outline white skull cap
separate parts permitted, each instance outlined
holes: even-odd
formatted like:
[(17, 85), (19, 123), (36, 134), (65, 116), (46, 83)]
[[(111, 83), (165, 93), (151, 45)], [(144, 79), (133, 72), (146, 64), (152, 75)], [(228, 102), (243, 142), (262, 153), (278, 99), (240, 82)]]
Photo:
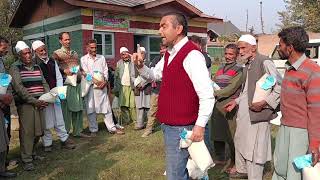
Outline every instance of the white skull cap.
[(243, 35), (239, 38), (238, 43), (240, 41), (249, 43), (251, 45), (256, 45), (256, 38), (253, 36), (249, 34), (245, 34), (247, 35)]
[(124, 52), (129, 52), (129, 50), (125, 47), (121, 47), (120, 50), (120, 54), (122, 54)]
[(30, 49), (30, 47), (23, 41), (18, 41), (15, 47), (16, 52), (18, 53), (23, 50), (26, 49)]
[(32, 49), (35, 50), (39, 48), (40, 47), (45, 45), (42, 41), (38, 40), (37, 40), (33, 42), (32, 45)]

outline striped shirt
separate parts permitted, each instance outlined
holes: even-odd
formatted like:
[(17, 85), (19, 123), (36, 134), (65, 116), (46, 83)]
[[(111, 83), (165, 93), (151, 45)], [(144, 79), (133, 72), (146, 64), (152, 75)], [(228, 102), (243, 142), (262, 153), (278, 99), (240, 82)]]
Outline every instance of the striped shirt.
[(281, 123), (286, 126), (306, 129), (308, 130), (310, 146), (315, 148), (319, 147), (320, 143), (320, 76), (320, 67), (313, 60), (307, 59), (305, 55), (302, 55), (293, 65), (287, 64), (287, 70), (283, 79), (282, 84), (280, 99), (281, 108), (282, 116)]
[(28, 92), (28, 93), (34, 97), (40, 97), (43, 93), (44, 95), (44, 88), (42, 82), (43, 79), (41, 71), (39, 66), (38, 65), (34, 65), (33, 68), (33, 70), (30, 69), (30, 70), (23, 65), (18, 65), (18, 67), (20, 71), (21, 82)]

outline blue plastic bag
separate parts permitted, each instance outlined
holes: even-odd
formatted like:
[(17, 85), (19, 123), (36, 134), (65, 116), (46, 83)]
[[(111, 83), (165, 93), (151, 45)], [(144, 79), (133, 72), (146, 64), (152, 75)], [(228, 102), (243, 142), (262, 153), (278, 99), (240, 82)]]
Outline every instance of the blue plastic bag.
[(86, 77), (87, 82), (88, 81), (92, 81), (93, 78), (91, 74), (87, 74)]
[(55, 103), (58, 107), (59, 106), (61, 105), (61, 102), (59, 98), (56, 98)]
[(311, 167), (312, 165), (312, 155), (310, 154), (306, 154), (308, 155), (305, 155), (295, 158), (294, 161), (295, 166), (300, 170), (301, 170), (306, 167)]
[(64, 94), (58, 94), (59, 98), (63, 100), (67, 98), (66, 97)]
[(4, 87), (5, 87), (9, 86), (10, 82), (10, 78), (8, 74), (3, 73), (1, 74), (0, 75), (0, 85)]
[(265, 90), (271, 89), (274, 85), (275, 85), (276, 81), (275, 77), (271, 75), (267, 76), (264, 82), (261, 86), (262, 89)]
[(188, 130), (184, 129), (183, 130), (179, 135), (181, 139), (186, 140), (187, 140), (187, 131)]
[(77, 74), (79, 70), (79, 66), (74, 66), (70, 68), (70, 72), (74, 74)]
[(202, 176), (201, 180), (209, 180), (209, 176), (207, 175), (203, 177)]

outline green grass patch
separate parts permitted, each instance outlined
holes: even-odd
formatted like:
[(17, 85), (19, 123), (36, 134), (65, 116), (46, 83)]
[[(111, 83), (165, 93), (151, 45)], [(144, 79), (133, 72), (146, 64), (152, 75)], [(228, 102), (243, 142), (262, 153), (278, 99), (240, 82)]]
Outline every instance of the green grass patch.
[[(12, 170), (18, 173), (17, 180), (30, 180), (34, 179), (45, 180), (57, 179), (62, 180), (135, 180), (165, 180), (163, 174), (165, 170), (165, 156), (162, 132), (157, 128), (156, 132), (147, 138), (141, 138), (143, 131), (134, 131), (132, 126), (127, 126), (125, 130), (126, 134), (121, 136), (119, 135), (112, 135), (108, 133), (103, 123), (101, 118), (99, 118), (99, 125), (100, 129), (97, 137), (88, 139), (77, 139), (73, 138), (77, 145), (76, 150), (68, 150), (60, 149), (60, 143), (56, 136), (55, 137), (53, 152), (49, 153), (44, 152), (40, 142), (37, 148), (38, 155), (45, 156), (45, 160), (41, 161), (35, 161), (36, 170), (32, 172), (25, 172), (20, 164)], [(19, 158), (19, 149), (18, 132), (14, 132), (12, 140), (9, 158)], [(210, 179), (223, 180), (228, 178), (225, 174), (220, 172), (223, 167), (214, 167), (209, 171)], [(272, 169), (271, 164), (264, 179), (271, 179)], [(273, 128), (273, 134), (277, 131)]]

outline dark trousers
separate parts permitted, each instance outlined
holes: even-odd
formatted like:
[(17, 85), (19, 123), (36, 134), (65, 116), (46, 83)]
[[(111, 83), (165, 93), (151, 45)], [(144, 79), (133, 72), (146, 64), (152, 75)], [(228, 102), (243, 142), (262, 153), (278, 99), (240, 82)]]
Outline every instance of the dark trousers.
[[(7, 106), (1, 110), (4, 112), (4, 117), (9, 123), (7, 129), (7, 135), (9, 139), (10, 142), (11, 136), (11, 115), (10, 106)], [(9, 152), (9, 146), (8, 144), (6, 153), (8, 154)]]
[(229, 138), (225, 141), (214, 141), (214, 146), (216, 157), (216, 159), (220, 161), (224, 161), (227, 160), (226, 148), (226, 144), (228, 144), (228, 148), (230, 155), (229, 153), (229, 157), (234, 164), (235, 160), (235, 150), (234, 143), (232, 138)]
[(5, 150), (4, 152), (0, 152), (0, 172), (5, 172), (6, 170), (6, 166), (5, 165), (7, 152)]

